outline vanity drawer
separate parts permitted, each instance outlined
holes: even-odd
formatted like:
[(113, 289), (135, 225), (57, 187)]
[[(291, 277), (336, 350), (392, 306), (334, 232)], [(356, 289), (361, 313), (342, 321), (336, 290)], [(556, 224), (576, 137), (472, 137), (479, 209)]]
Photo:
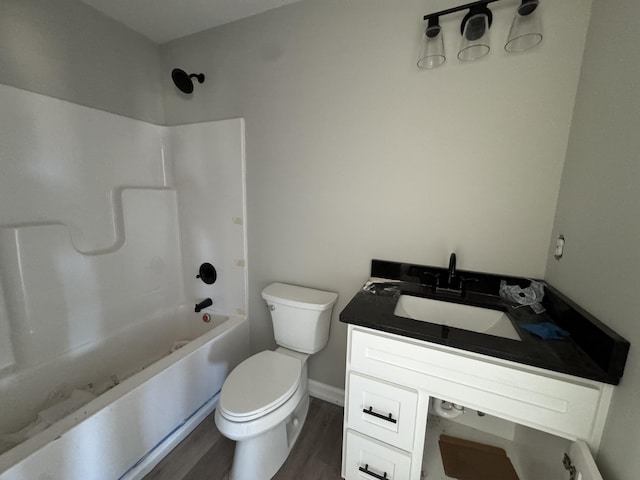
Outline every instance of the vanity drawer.
[(349, 395), (347, 409), (347, 423), (348, 427), (397, 447), (410, 451), (413, 447), (418, 395), (417, 391), (399, 387), (382, 381), (352, 373), (349, 376)]
[(345, 480), (379, 480), (383, 479), (394, 480), (410, 480), (411, 456), (407, 453), (347, 429), (345, 436), (345, 449), (344, 468)]
[(414, 386), (433, 396), (452, 399), (463, 405), (555, 434), (571, 438), (592, 439), (597, 429), (595, 423), (603, 397), (604, 392), (599, 383), (544, 371), (521, 365), (433, 344), (354, 328), (351, 333), (350, 356), (350, 367), (359, 371), (386, 380)]

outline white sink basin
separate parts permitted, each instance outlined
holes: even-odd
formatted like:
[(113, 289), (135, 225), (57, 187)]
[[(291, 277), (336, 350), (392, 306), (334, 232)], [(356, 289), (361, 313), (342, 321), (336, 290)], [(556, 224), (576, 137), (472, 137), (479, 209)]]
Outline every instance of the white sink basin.
[(471, 331), (520, 341), (521, 339), (507, 315), (501, 311), (453, 303), (408, 295), (401, 295), (394, 311), (394, 315), (402, 317)]

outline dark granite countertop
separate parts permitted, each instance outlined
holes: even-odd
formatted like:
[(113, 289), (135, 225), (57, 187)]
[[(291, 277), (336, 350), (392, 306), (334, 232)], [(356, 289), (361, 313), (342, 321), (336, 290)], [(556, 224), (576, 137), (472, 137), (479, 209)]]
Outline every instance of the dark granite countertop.
[[(515, 306), (498, 295), (500, 281), (504, 280), (510, 285), (529, 286), (531, 279), (459, 270), (457, 276), (472, 280), (465, 283), (465, 293), (457, 294), (431, 285), (435, 277), (446, 278), (447, 270), (442, 268), (376, 260), (372, 260), (371, 277), (393, 280), (387, 283), (376, 283), (370, 287), (359, 291), (340, 314), (340, 321), (347, 323), (460, 349), (584, 378), (617, 385), (622, 377), (630, 343), (549, 285), (545, 283), (545, 294), (542, 304), (547, 310), (537, 315), (529, 306)], [(394, 315), (395, 306), (401, 294), (405, 294), (504, 311), (509, 317), (521, 337), (521, 341), (439, 325)], [(550, 322), (569, 332), (569, 336), (563, 339), (544, 340), (521, 328), (521, 324)]]

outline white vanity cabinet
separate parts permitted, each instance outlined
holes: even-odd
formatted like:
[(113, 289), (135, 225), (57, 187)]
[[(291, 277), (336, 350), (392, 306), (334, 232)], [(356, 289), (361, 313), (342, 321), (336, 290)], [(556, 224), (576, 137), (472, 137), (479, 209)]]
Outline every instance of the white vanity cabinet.
[[(426, 424), (429, 397), (414, 389), (407, 388), (373, 377), (350, 371), (347, 380), (347, 398), (345, 404), (345, 423), (343, 451), (343, 476), (347, 479), (400, 479), (419, 478), (422, 455), (422, 446)], [(418, 472), (417, 478), (413, 472)]]
[(417, 391), (404, 388), (387, 383), (374, 378), (366, 377), (353, 372), (349, 376), (350, 398), (359, 399), (348, 404), (350, 423), (352, 429), (407, 451), (412, 450), (415, 435), (418, 395)]
[[(570, 440), (586, 442), (593, 452), (598, 449), (613, 387), (607, 384), (562, 374), (499, 359), (353, 325), (349, 325), (342, 472), (344, 479), (420, 480), (429, 400), (431, 396), (449, 401)], [(583, 479), (600, 478), (583, 473)]]

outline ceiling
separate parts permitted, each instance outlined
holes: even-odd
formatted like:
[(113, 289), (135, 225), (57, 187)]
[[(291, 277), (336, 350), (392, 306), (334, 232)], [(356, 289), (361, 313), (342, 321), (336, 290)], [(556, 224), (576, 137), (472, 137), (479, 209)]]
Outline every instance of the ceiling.
[(104, 14), (140, 33), (156, 43), (162, 43), (210, 28), (257, 14), (278, 7), (295, 2), (300, 0), (80, 0), (85, 4), (90, 5)]

